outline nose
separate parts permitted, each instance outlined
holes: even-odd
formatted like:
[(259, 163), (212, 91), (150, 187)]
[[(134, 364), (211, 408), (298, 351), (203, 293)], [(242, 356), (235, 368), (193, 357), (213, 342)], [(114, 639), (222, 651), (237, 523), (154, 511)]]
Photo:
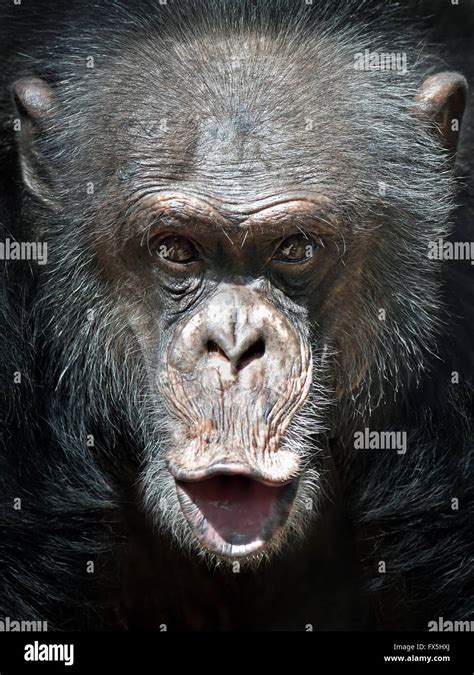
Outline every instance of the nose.
[(260, 386), (273, 387), (275, 383), (294, 376), (295, 369), (306, 366), (302, 359), (310, 359), (302, 349), (302, 339), (281, 310), (277, 309), (260, 291), (260, 286), (255, 290), (242, 285), (234, 287), (226, 287), (210, 297), (202, 308), (180, 326), (179, 331), (170, 346), (167, 366), (187, 379), (196, 378), (201, 385), (205, 382), (219, 383), (227, 388), (235, 387), (234, 391), (246, 389), (257, 391)]
[(216, 354), (227, 360), (230, 364), (233, 370), (239, 372), (257, 360), (262, 358), (265, 352), (265, 341), (263, 336), (253, 333), (234, 337), (236, 338), (232, 345), (225, 333), (219, 335), (213, 334), (207, 341), (206, 347), (209, 354)]

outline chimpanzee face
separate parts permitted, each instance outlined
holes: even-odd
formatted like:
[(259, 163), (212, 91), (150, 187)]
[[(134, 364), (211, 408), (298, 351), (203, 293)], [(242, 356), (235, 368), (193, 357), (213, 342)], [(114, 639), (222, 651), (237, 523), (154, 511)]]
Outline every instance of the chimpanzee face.
[[(20, 147), (24, 181), (31, 192), (63, 219), (69, 204), (79, 205), (81, 244), (92, 255), (101, 290), (113, 299), (115, 323), (118, 315), (147, 380), (133, 402), (146, 440), (139, 440), (142, 468), (139, 482), (145, 506), (157, 528), (167, 527), (179, 540), (219, 557), (256, 559), (282, 544), (287, 534), (304, 533), (306, 523), (318, 517), (332, 463), (327, 449), (329, 433), (351, 409), (345, 428), (353, 426), (358, 404), (370, 409), (374, 382), (380, 399), (387, 381), (398, 387), (404, 372), (418, 368), (420, 346), (426, 346), (434, 319), (425, 309), (436, 302), (437, 284), (423, 251), (447, 214), (448, 190), (438, 169), (445, 165), (441, 145), (428, 130), (426, 120), (433, 120), (445, 141), (449, 113), (462, 115), (465, 81), (454, 73), (426, 82), (419, 94), (418, 105), (402, 96), (394, 97), (391, 81), (378, 82), (350, 66), (354, 55), (322, 46), (317, 60), (301, 44), (297, 55), (279, 54), (275, 44), (255, 42), (251, 56), (237, 66), (231, 46), (198, 64), (199, 45), (188, 46), (186, 65), (175, 55), (160, 54), (161, 66), (143, 76), (137, 69), (119, 77), (122, 88), (117, 96), (113, 69), (75, 102), (65, 94), (57, 100), (48, 85), (37, 79), (18, 81), (14, 92), (23, 121)], [(52, 152), (48, 142), (59, 137), (78, 149), (96, 147), (87, 160)], [(87, 203), (77, 187), (89, 179), (99, 187)], [(416, 197), (409, 193), (408, 171), (424, 177)], [(67, 288), (82, 270), (81, 264), (57, 281)], [(439, 201), (436, 219), (429, 214), (429, 201)], [(79, 107), (84, 123), (72, 128), (78, 112), (70, 105)], [(65, 229), (57, 225), (57, 237), (65, 248)], [(103, 99), (113, 101), (109, 115), (103, 115)], [(104, 308), (102, 328), (112, 344)], [(425, 151), (432, 152), (430, 168), (425, 165)], [(126, 355), (116, 345), (118, 365)]]
[(308, 399), (312, 384), (312, 354), (310, 344), (308, 290), (330, 262), (331, 246), (325, 247), (317, 216), (322, 206), (316, 201), (296, 197), (247, 205), (245, 212), (227, 209), (223, 203), (205, 196), (162, 192), (147, 198), (140, 211), (153, 225), (139, 237), (137, 291), (147, 288), (147, 295), (131, 325), (145, 355), (150, 385), (164, 403), (168, 417), (169, 438), (166, 453), (166, 467), (175, 482), (179, 504), (195, 537), (211, 552), (236, 558), (259, 551), (283, 529), (298, 493), (307, 442), (302, 431), (291, 436), (292, 422)]
[[(290, 155), (298, 135), (270, 116), (265, 120), (242, 102), (235, 120), (226, 109), (193, 118), (186, 102), (180, 112), (165, 103), (166, 116), (178, 127), (170, 134), (161, 128), (154, 129), (152, 143), (139, 135), (134, 142), (121, 136), (121, 147), (129, 146), (116, 173), (127, 215), (116, 247), (107, 241), (97, 249), (111, 280), (119, 281), (120, 302), (126, 303), (128, 320), (146, 364), (148, 385), (156, 402), (155, 411), (164, 410), (153, 435), (162, 439), (160, 451), (151, 443), (143, 481), (145, 497), (156, 521), (181, 521), (180, 532), (191, 533), (206, 551), (229, 558), (256, 556), (283, 541), (283, 534), (302, 531), (304, 522), (317, 515), (325, 453), (311, 444), (321, 425), (326, 378), (322, 365), (326, 345), (320, 329), (310, 327), (316, 316), (324, 321), (325, 286), (336, 288), (348, 229), (336, 219), (332, 199), (313, 186), (301, 189), (302, 175), (309, 167), (298, 167)], [(291, 177), (282, 178), (281, 148), (294, 165)], [(318, 376), (313, 384), (313, 360), (318, 360)], [(300, 136), (304, 131), (304, 118), (299, 114)], [(185, 179), (175, 178), (186, 165)], [(167, 478), (165, 491), (159, 473)], [(312, 425), (306, 423), (310, 409)], [(318, 176), (314, 160), (311, 170)]]

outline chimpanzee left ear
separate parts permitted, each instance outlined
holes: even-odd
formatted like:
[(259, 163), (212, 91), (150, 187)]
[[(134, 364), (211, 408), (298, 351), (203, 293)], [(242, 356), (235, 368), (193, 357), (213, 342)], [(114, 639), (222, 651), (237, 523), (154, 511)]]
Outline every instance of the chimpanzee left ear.
[(435, 131), (442, 141), (443, 145), (454, 155), (456, 153), (460, 132), (462, 119), (466, 105), (468, 88), (467, 81), (461, 74), (454, 72), (442, 72), (429, 77), (424, 81), (419, 90), (416, 99), (415, 111), (431, 121)]
[(41, 200), (51, 202), (51, 187), (47, 162), (40, 149), (40, 141), (44, 134), (50, 120), (54, 103), (54, 95), (48, 83), (39, 78), (32, 77), (19, 80), (13, 84), (12, 91), (20, 123), (16, 129), (19, 159), (23, 180), (27, 188)]

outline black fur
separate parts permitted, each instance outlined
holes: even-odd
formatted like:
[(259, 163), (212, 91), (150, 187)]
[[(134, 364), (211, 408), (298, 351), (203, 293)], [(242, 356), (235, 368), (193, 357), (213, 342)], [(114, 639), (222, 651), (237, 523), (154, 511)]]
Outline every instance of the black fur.
[[(456, 175), (431, 134), (423, 130), (415, 147), (407, 108), (424, 76), (437, 70), (458, 67), (469, 80), (473, 70), (466, 55), (474, 22), (473, 10), (465, 2), (449, 40), (433, 32), (445, 3), (407, 4), (404, 10), (372, 2), (315, 2), (311, 11), (290, 0), (179, 2), (160, 7), (157, 2), (44, 2), (35, 10), (2, 1), (0, 101), (0, 238), (50, 241), (50, 263), (46, 266), (6, 263), (2, 265), (0, 508), (0, 615), (22, 620), (46, 619), (53, 628), (148, 628), (164, 622), (178, 628), (302, 629), (316, 617), (315, 628), (424, 628), (439, 616), (455, 620), (472, 619), (472, 480), (473, 268), (467, 263), (445, 263), (439, 283), (410, 271), (424, 266), (423, 253), (432, 234), (452, 226), (451, 239), (465, 241), (473, 239), (472, 160), (474, 146), (472, 100), (464, 124)], [(411, 63), (420, 62), (405, 78), (387, 77), (380, 107), (371, 109), (372, 83), (357, 94), (355, 84), (347, 105), (347, 127), (338, 126), (339, 141), (365, 123), (369, 130), (355, 151), (346, 143), (347, 165), (358, 164), (357, 195), (341, 193), (341, 208), (356, 223), (358, 214), (382, 212), (391, 224), (380, 244), (400, 261), (372, 271), (375, 297), (385, 274), (407, 302), (399, 308), (399, 322), (408, 337), (409, 349), (397, 344), (393, 334), (358, 349), (374, 358), (367, 382), (333, 409), (328, 435), (318, 443), (330, 446), (336, 469), (337, 510), (323, 522), (318, 538), (332, 548), (328, 559), (313, 547), (313, 537), (282, 551), (278, 559), (236, 575), (220, 567), (210, 569), (177, 548), (164, 531), (153, 535), (135, 487), (147, 438), (146, 404), (139, 405), (146, 377), (110, 288), (101, 281), (86, 225), (94, 218), (94, 200), (84, 198), (83, 187), (93, 174), (96, 192), (107, 195), (112, 177), (106, 161), (111, 141), (102, 136), (121, 97), (128, 96), (133, 109), (133, 71), (142, 68), (146, 78), (147, 58), (162, 58), (168, 40), (197, 38), (205, 44), (207, 32), (227, 31), (240, 22), (296, 42), (314, 30), (330, 39), (318, 72), (331, 78), (342, 59), (370, 43), (409, 52)], [(23, 189), (11, 121), (16, 115), (11, 92), (12, 81), (31, 74), (50, 81), (66, 112), (49, 130), (41, 150), (56, 162), (55, 186), (62, 205), (53, 210)], [(396, 453), (356, 453), (349, 448), (353, 431), (367, 426), (408, 430), (411, 451), (401, 459)], [(156, 56), (133, 45), (138, 35), (149, 36), (156, 30)], [(386, 180), (394, 188), (382, 207), (372, 193), (378, 180)], [(119, 58), (122, 81), (106, 80)], [(317, 147), (323, 154), (331, 151), (331, 139), (321, 138)], [(326, 93), (343, 102), (343, 85)], [(88, 71), (83, 64), (92, 55), (98, 67)], [(450, 372), (459, 371), (461, 384), (451, 385)], [(358, 96), (360, 108), (352, 117), (349, 106)], [(85, 319), (90, 306), (96, 310), (94, 321)], [(386, 574), (378, 573), (379, 561), (386, 561)], [(22, 373), (21, 385), (13, 383), (14, 372)], [(86, 445), (87, 435), (94, 435), (94, 449)], [(95, 573), (87, 573), (87, 561), (94, 561)], [(14, 498), (21, 498), (21, 510), (13, 509)], [(459, 511), (450, 507), (453, 498), (459, 498)], [(378, 301), (367, 293), (366, 304)]]

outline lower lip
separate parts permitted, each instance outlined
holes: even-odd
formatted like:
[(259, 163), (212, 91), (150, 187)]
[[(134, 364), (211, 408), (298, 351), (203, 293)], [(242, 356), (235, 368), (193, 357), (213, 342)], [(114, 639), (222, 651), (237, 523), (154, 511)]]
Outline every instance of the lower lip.
[(183, 511), (196, 537), (205, 548), (219, 555), (229, 558), (242, 557), (258, 551), (273, 537), (286, 521), (296, 493), (297, 479), (283, 485), (268, 486), (243, 476), (218, 475), (206, 480), (185, 482), (176, 480), (177, 494)]

